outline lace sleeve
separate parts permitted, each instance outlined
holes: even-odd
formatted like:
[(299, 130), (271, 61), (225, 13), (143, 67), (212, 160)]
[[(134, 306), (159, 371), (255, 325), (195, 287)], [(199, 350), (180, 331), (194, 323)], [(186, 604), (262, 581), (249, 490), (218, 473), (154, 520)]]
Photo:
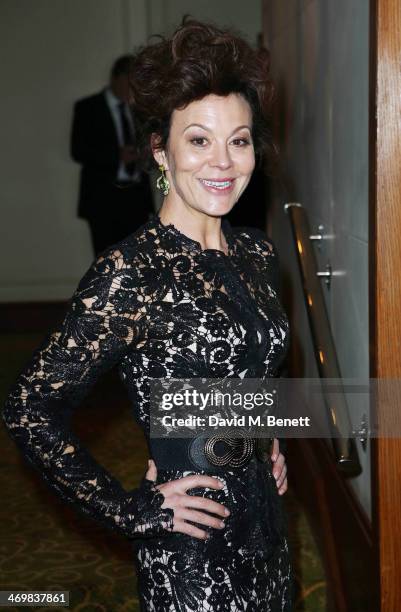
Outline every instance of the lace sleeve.
[(79, 511), (101, 523), (106, 527), (129, 538), (166, 535), (172, 531), (173, 510), (160, 508), (165, 497), (144, 477), (139, 488), (128, 491), (94, 459), (70, 428), (71, 410), (79, 404), (101, 374), (119, 362), (129, 348), (141, 338), (144, 332), (143, 298), (140, 294), (139, 274), (137, 269), (125, 266), (120, 251), (105, 250), (91, 265), (82, 278), (69, 303), (67, 311), (59, 328), (47, 335), (11, 388), (5, 403), (2, 416), (7, 429), (28, 462), (39, 471), (46, 483), (64, 500), (73, 504)]
[[(254, 232), (254, 236), (257, 244), (258, 252), (262, 255), (263, 263), (261, 268), (267, 271), (270, 280), (278, 298), (280, 294), (280, 262), (278, 253), (274, 240), (263, 231), (258, 228), (252, 228)], [(279, 452), (285, 455), (287, 452), (287, 441), (286, 437), (278, 437), (279, 445)]]
[(280, 289), (280, 267), (279, 258), (276, 246), (270, 236), (268, 237), (266, 233), (261, 230), (255, 228), (258, 245), (265, 264), (269, 271), (269, 275), (272, 281), (272, 284), (278, 296), (279, 295)]

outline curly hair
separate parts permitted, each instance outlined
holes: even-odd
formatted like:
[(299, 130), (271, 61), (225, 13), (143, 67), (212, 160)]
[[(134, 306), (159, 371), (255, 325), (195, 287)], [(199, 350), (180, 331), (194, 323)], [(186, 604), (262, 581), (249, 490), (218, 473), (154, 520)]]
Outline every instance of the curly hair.
[(270, 112), (274, 89), (269, 73), (270, 66), (269, 55), (267, 49), (255, 50), (232, 28), (221, 29), (212, 23), (199, 21), (185, 14), (180, 25), (169, 39), (159, 34), (150, 36), (160, 38), (158, 42), (141, 46), (133, 56), (130, 75), (132, 109), (136, 124), (138, 165), (147, 172), (157, 165), (152, 154), (151, 134), (156, 133), (159, 138), (157, 148), (163, 150), (167, 144), (172, 113), (176, 109), (184, 109), (191, 101), (199, 100), (210, 94), (226, 96), (232, 93), (242, 94), (249, 104), (252, 112), (252, 134), (256, 163), (260, 168), (264, 158), (270, 171), (275, 167), (278, 160), (278, 152), (270, 131)]

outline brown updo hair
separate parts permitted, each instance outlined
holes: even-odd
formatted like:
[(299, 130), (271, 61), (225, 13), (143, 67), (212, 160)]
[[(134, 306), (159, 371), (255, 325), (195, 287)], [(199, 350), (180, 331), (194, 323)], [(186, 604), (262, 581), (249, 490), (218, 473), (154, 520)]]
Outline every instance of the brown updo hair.
[(240, 93), (249, 103), (252, 113), (252, 135), (257, 166), (261, 167), (262, 160), (266, 160), (269, 172), (276, 167), (278, 159), (277, 150), (270, 131), (270, 112), (274, 89), (269, 74), (269, 52), (264, 49), (255, 50), (232, 28), (221, 29), (212, 23), (199, 21), (186, 14), (181, 23), (169, 39), (159, 34), (151, 36), (161, 39), (157, 42), (141, 46), (133, 56), (130, 77), (132, 100), (132, 109), (136, 127), (138, 164), (143, 170), (148, 171), (157, 166), (152, 153), (151, 134), (156, 133), (159, 138), (157, 149), (166, 149), (172, 113), (176, 109), (183, 109), (190, 103), (211, 94), (226, 96), (232, 93)]

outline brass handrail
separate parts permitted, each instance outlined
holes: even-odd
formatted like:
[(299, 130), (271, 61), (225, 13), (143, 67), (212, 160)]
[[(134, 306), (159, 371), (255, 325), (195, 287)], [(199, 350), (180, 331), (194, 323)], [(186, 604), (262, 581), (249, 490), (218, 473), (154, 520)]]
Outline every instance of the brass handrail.
[[(324, 275), (318, 272), (315, 254), (311, 242), (311, 238), (315, 238), (311, 233), (306, 209), (299, 203), (285, 203), (284, 208), (285, 212), (289, 215), (302, 283), (305, 301), (320, 379), (334, 378), (340, 380), (341, 375), (329, 319), (319, 278)], [(329, 393), (324, 395), (329, 421), (333, 434), (332, 442), (338, 468), (348, 475), (358, 475), (361, 470), (355, 439), (349, 436), (352, 429), (345, 393), (336, 393), (335, 404)]]

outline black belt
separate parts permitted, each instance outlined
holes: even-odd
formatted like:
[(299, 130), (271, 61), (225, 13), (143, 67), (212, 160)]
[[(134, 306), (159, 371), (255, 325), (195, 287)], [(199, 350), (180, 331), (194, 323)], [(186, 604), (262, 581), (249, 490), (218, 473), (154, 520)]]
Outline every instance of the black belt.
[(240, 468), (248, 464), (254, 456), (261, 461), (265, 462), (269, 460), (271, 453), (272, 438), (254, 438), (236, 432), (232, 435), (226, 434), (217, 434), (212, 436), (204, 434), (199, 435), (193, 438), (149, 438), (150, 455), (155, 462), (158, 469), (177, 469), (181, 471), (203, 470), (218, 473)]

